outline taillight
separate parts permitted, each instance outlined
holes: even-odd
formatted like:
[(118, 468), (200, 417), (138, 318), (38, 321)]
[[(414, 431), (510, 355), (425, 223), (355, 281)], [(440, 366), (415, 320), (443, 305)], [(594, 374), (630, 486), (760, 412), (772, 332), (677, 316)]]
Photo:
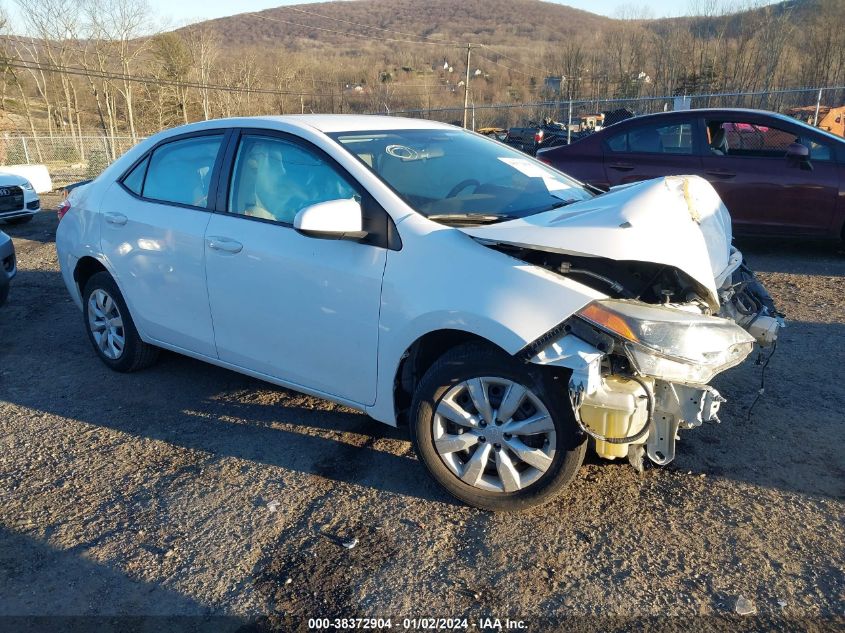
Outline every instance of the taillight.
[(543, 130), (539, 130), (535, 132), (534, 139), (534, 140), (536, 144), (540, 144), (543, 140), (544, 136), (544, 132)]
[(71, 207), (70, 201), (66, 199), (60, 203), (57, 207), (57, 216), (60, 221), (67, 213)]

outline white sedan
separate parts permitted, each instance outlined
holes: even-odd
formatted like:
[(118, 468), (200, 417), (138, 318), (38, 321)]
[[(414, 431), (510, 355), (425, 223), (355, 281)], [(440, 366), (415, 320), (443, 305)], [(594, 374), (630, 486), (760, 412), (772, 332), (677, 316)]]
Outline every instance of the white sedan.
[(493, 140), (449, 125), (401, 118), (316, 115), (215, 120), (164, 131), (137, 145), (89, 184), (74, 189), (62, 208), (56, 244), (65, 284), (82, 313), (94, 351), (110, 368), (127, 373), (151, 365), (160, 347), (355, 408), (389, 425), (408, 424), (420, 460), (447, 491), (471, 505), (509, 511), (546, 501), (573, 478), (589, 445), (603, 458), (668, 463), (674, 457), (676, 432), (714, 419), (722, 399), (707, 383), (718, 373), (743, 361), (755, 344), (772, 345), (781, 322), (772, 302), (731, 244), (729, 215), (710, 185), (695, 177), (661, 178), (597, 195), (563, 174)]

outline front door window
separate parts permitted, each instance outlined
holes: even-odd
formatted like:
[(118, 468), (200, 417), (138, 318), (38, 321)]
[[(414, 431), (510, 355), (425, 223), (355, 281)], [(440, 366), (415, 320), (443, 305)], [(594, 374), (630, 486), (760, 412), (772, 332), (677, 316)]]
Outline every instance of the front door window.
[(724, 122), (708, 120), (707, 124), (708, 142), (710, 153), (717, 156), (740, 156), (774, 158), (781, 158), (785, 156), (787, 148), (798, 140), (794, 132), (760, 124), (735, 121)]
[(227, 210), (232, 213), (291, 225), (297, 213), (308, 206), (324, 201), (353, 198), (356, 194), (355, 189), (329, 164), (315, 153), (282, 139), (267, 136), (245, 135), (242, 140), (236, 157)]

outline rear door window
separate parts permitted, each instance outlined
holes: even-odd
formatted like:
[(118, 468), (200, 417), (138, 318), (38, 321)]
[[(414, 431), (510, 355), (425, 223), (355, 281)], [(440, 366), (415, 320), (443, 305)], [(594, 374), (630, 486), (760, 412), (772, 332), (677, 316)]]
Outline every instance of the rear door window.
[[(207, 207), (212, 173), (223, 138), (222, 134), (217, 135), (194, 137), (173, 141), (160, 146), (152, 152), (143, 185), (142, 196), (152, 200), (196, 207)], [(134, 170), (127, 179), (134, 177)]]
[(123, 185), (133, 193), (139, 196), (141, 196), (144, 179), (149, 161), (149, 157), (147, 157), (128, 173), (123, 179)]

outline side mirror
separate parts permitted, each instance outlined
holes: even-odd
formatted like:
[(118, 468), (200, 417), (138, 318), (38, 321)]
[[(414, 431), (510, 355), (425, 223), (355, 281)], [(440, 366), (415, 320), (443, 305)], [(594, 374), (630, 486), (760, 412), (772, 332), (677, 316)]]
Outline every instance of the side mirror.
[(812, 171), (813, 167), (810, 161), (810, 152), (808, 147), (800, 143), (794, 142), (787, 147), (786, 154), (787, 161), (794, 165), (798, 165), (803, 170)]
[(795, 142), (789, 145), (786, 150), (786, 157), (788, 158), (800, 160), (808, 160), (810, 154), (809, 150), (805, 145)]
[(339, 199), (319, 203), (306, 207), (297, 213), (293, 222), (294, 229), (303, 234), (311, 237), (327, 239), (342, 239), (357, 240), (366, 237), (367, 232), (363, 230), (363, 213), (360, 203), (354, 199)]

